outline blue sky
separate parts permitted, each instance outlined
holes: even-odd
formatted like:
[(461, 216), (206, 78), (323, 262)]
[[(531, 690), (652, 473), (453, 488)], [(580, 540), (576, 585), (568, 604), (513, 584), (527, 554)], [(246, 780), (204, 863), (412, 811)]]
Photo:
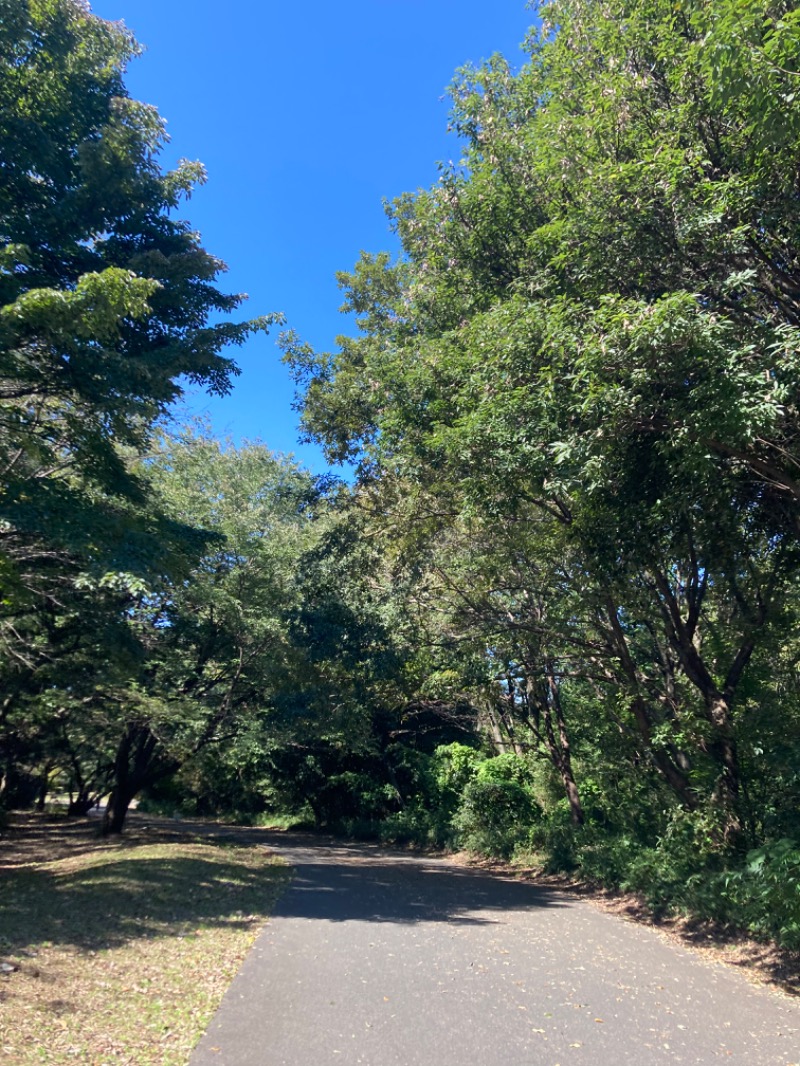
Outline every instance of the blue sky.
[[(342, 299), (333, 275), (352, 266), (361, 251), (395, 250), (381, 201), (436, 181), (436, 162), (459, 157), (458, 141), (446, 133), (448, 107), (443, 93), (457, 67), (502, 52), (515, 67), (525, 62), (520, 45), (533, 19), (523, 0), (348, 0), (336, 4), (314, 0), (301, 3), (255, 0), (91, 0), (95, 15), (124, 21), (147, 51), (129, 69), (127, 80), (130, 95), (156, 105), (168, 124), (171, 142), (163, 160), (167, 166), (182, 157), (202, 160), (208, 171), (208, 184), (194, 194), (185, 211), (209, 251), (229, 264), (226, 288), (249, 294), (244, 316), (283, 310), (291, 327), (318, 348), (331, 349), (336, 334), (348, 331), (348, 320), (337, 312)], [(199, 393), (190, 399), (191, 411), (207, 413), (218, 435), (262, 440), (277, 451), (292, 452), (316, 471), (324, 467), (316, 447), (298, 445), (292, 383), (271, 337), (259, 336), (234, 353), (242, 369), (232, 395), (217, 401)]]

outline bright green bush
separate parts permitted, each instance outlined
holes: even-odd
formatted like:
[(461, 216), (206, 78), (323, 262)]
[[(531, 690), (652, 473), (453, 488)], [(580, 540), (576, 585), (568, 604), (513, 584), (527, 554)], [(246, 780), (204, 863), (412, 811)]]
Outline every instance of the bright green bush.
[(433, 756), (433, 773), (438, 794), (436, 798), (439, 803), (449, 803), (455, 807), (460, 800), (465, 788), (478, 772), (480, 766), (486, 762), (486, 756), (479, 750), (457, 742), (437, 747)]
[(540, 815), (540, 811), (529, 791), (516, 781), (494, 778), (489, 774), (479, 774), (467, 784), (453, 823), (459, 835), (459, 842), (467, 849), (497, 858), (510, 858), (516, 848), (527, 843), (531, 825)]

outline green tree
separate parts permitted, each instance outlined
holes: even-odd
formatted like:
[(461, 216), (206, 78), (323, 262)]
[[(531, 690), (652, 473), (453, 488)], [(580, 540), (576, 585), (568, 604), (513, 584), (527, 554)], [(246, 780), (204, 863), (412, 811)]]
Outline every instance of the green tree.
[[(501, 59), (461, 72), (453, 87), (453, 125), (466, 142), (462, 163), (444, 170), (434, 189), (402, 197), (389, 208), (405, 254), (399, 263), (367, 255), (341, 280), (361, 333), (319, 356), (290, 335), (285, 344), (301, 385), (306, 423), (335, 459), (357, 459), (362, 481), (395, 479), (445, 503), (443, 511), (505, 525), (529, 522), (532, 509), (557, 522), (574, 557), (576, 616), (588, 619), (612, 683), (625, 697), (635, 735), (688, 806), (713, 799), (730, 840), (740, 836), (742, 797), (738, 745), (743, 709), (737, 698), (754, 657), (774, 642), (797, 571), (798, 489), (798, 213), (796, 192), (800, 59), (797, 13), (788, 3), (615, 0), (608, 4), (556, 0), (541, 7), (542, 27), (530, 37), (531, 62), (515, 77)], [(542, 563), (534, 538), (526, 565)]]
[(144, 496), (127, 460), (145, 447), (153, 424), (181, 394), (183, 380), (226, 393), (237, 366), (222, 350), (268, 324), (266, 319), (242, 324), (208, 323), (209, 314), (234, 310), (242, 297), (225, 295), (213, 284), (224, 266), (203, 248), (189, 224), (175, 216), (177, 206), (205, 176), (200, 165), (184, 162), (175, 171), (162, 172), (157, 158), (165, 139), (164, 124), (153, 107), (131, 100), (123, 84), (124, 69), (139, 48), (124, 27), (101, 20), (73, 0), (2, 0), (0, 62), (0, 437), (2, 546), (8, 587), (30, 594), (41, 593), (49, 554), (81, 551), (83, 563), (99, 571), (137, 568), (137, 559), (126, 542), (132, 517), (125, 503), (141, 504)]
[(396, 558), (395, 545), (369, 517), (376, 500), (342, 486), (331, 501), (320, 537), (302, 557), (298, 570), (298, 600), (289, 615), (289, 631), (300, 661), (292, 684), (283, 695), (284, 718), (266, 762), (276, 806), (312, 812), (317, 823), (340, 826), (357, 823), (378, 832), (378, 824), (389, 819), (385, 832), (425, 838), (431, 822), (423, 808), (430, 782), (429, 759), (438, 745), (452, 741), (475, 742), (475, 706), (454, 684), (443, 684), (442, 664), (445, 657), (428, 637), (432, 618), (423, 619), (416, 610), (414, 579)]
[(182, 574), (146, 589), (129, 611), (128, 625), (142, 649), (140, 670), (120, 695), (115, 722), (113, 785), (106, 816), (107, 832), (121, 831), (130, 802), (136, 795), (205, 750), (233, 745), (242, 737), (269, 736), (284, 691), (296, 689), (294, 674), (300, 664), (288, 630), (287, 617), (298, 598), (298, 562), (315, 538), (318, 497), (313, 478), (290, 460), (272, 454), (264, 445), (223, 446), (203, 432), (189, 430), (179, 438), (165, 440), (148, 461), (148, 476), (159, 507), (176, 522), (203, 531), (205, 545)]
[[(160, 169), (159, 153), (166, 139), (164, 124), (154, 107), (130, 99), (123, 82), (125, 67), (139, 48), (125, 27), (96, 18), (79, 0), (0, 0), (0, 583), (1, 725), (6, 764), (21, 754), (12, 718), (42, 690), (41, 679), (74, 647), (77, 619), (102, 601), (112, 612), (125, 610), (126, 596), (180, 566), (180, 554), (193, 552), (192, 536), (155, 512), (137, 458), (147, 449), (154, 426), (190, 382), (224, 394), (238, 370), (224, 348), (267, 326), (271, 317), (238, 324), (224, 319), (243, 299), (223, 292), (215, 285), (224, 265), (204, 249), (192, 227), (176, 211), (204, 176), (202, 165), (183, 161), (173, 172)], [(113, 617), (98, 630), (109, 633), (118, 624)]]

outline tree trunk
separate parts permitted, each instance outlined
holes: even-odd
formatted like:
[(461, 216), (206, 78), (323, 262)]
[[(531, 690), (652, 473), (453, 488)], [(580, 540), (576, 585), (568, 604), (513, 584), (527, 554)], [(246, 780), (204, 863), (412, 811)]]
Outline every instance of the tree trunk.
[(131, 803), (137, 792), (115, 786), (109, 798), (103, 820), (102, 827), (102, 835), (117, 835), (123, 832), (127, 814)]
[[(553, 663), (547, 659), (545, 666), (551, 703), (554, 710), (558, 732), (557, 764), (569, 805), (572, 824), (576, 827), (584, 826), (585, 818), (579, 792), (573, 773), (571, 759), (571, 748), (560, 698), (560, 693)], [(552, 736), (553, 731), (550, 725), (547, 732)], [(555, 747), (555, 736), (552, 741)]]
[(500, 726), (494, 710), (491, 706), (487, 706), (485, 713), (488, 730), (491, 735), (493, 745), (496, 751), (501, 754), (505, 753), (507, 749), (507, 744), (501, 733)]
[(714, 803), (723, 815), (723, 843), (734, 846), (743, 838), (743, 829), (740, 811), (740, 775), (737, 743), (728, 703), (722, 696), (711, 700), (709, 711), (716, 728), (716, 735), (709, 747), (709, 752), (720, 767), (720, 775), (712, 797)]
[(570, 809), (571, 821), (576, 828), (584, 825), (585, 818), (577, 785), (570, 769), (568, 770), (562, 770), (562, 780), (569, 804)]
[(698, 802), (687, 773), (682, 770), (663, 747), (654, 746), (652, 740), (652, 718), (647, 702), (643, 695), (638, 671), (628, 645), (628, 641), (619, 618), (618, 608), (614, 599), (609, 592), (606, 597), (606, 615), (609, 625), (606, 637), (619, 663), (631, 695), (631, 708), (638, 733), (652, 762), (688, 810), (696, 809)]
[(693, 683), (703, 699), (706, 717), (715, 732), (706, 749), (719, 768), (720, 774), (712, 796), (712, 801), (723, 816), (722, 842), (729, 845), (743, 843), (743, 828), (740, 813), (740, 773), (735, 728), (732, 715), (732, 708), (739, 683), (755, 649), (757, 636), (767, 619), (766, 606), (759, 600), (754, 616), (758, 627), (744, 636), (729, 667), (723, 686), (719, 686), (695, 643), (693, 630), (685, 624), (681, 616), (678, 602), (665, 576), (657, 572), (655, 576), (661, 599), (669, 639), (688, 679)]
[(158, 741), (147, 725), (129, 723), (121, 740), (115, 757), (113, 785), (101, 828), (104, 835), (122, 833), (131, 801), (147, 786), (151, 785), (178, 768), (180, 763), (172, 758), (159, 757)]
[(560, 776), (569, 807), (573, 826), (578, 827), (584, 825), (585, 819), (579, 792), (572, 769), (570, 743), (553, 664), (548, 659), (544, 664), (546, 686), (536, 681), (533, 676), (534, 671), (530, 663), (526, 663), (526, 696), (529, 712), (534, 714), (538, 724), (531, 723), (538, 738), (545, 748), (551, 763)]
[[(128, 724), (117, 750), (114, 767), (114, 782), (103, 819), (102, 828), (103, 835), (120, 834), (123, 830), (126, 817), (131, 802), (138, 790), (132, 779), (131, 755), (135, 744), (138, 740), (141, 749), (140, 728), (133, 724)], [(134, 762), (139, 761), (138, 752)]]
[(91, 796), (87, 790), (80, 790), (75, 798), (70, 798), (67, 813), (69, 817), (84, 817), (95, 806), (96, 802), (95, 798)]
[(42, 813), (45, 809), (47, 796), (49, 792), (50, 776), (52, 769), (52, 765), (48, 764), (44, 767), (41, 776), (39, 790), (36, 803), (36, 810)]

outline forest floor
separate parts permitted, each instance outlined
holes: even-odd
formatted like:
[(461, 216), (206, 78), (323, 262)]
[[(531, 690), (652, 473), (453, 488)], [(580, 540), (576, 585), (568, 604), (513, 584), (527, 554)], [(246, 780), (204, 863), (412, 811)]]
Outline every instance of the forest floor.
[(266, 849), (251, 847), (252, 840), (218, 839), (189, 826), (134, 815), (122, 839), (102, 839), (93, 821), (17, 814), (0, 832), (0, 1058), (20, 1066), (36, 1063), (138, 1064), (184, 1064), (289, 878), (289, 868)]

